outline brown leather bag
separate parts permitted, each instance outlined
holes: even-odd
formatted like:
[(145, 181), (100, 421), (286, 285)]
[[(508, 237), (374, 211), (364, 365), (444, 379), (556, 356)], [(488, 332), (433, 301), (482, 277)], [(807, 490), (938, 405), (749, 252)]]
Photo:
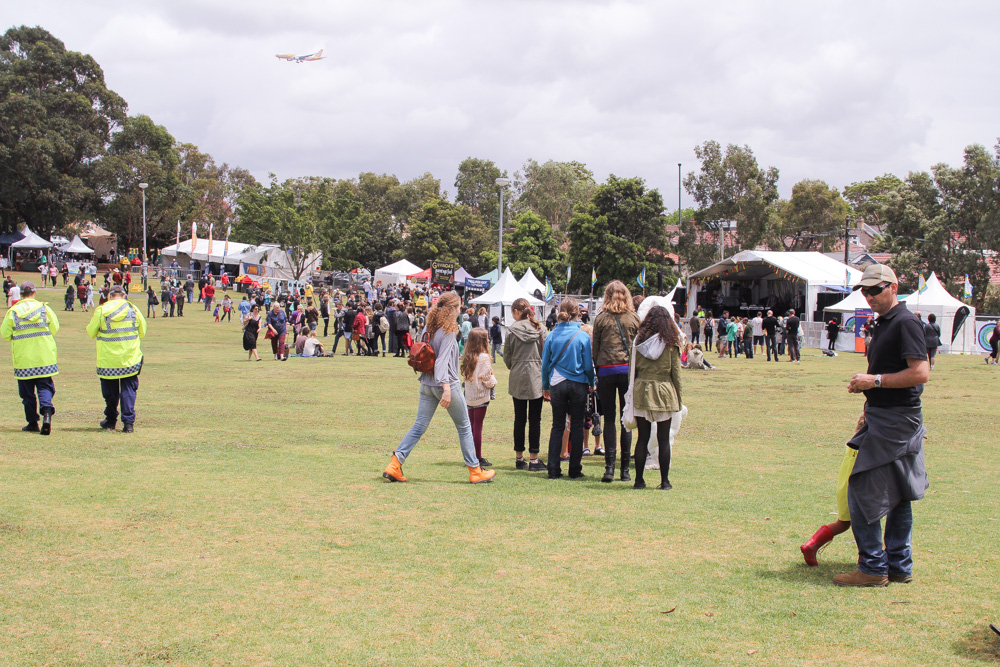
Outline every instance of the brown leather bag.
[(436, 355), (428, 340), (428, 335), (425, 331), (420, 341), (411, 346), (408, 360), (408, 364), (418, 373), (433, 373), (435, 365)]

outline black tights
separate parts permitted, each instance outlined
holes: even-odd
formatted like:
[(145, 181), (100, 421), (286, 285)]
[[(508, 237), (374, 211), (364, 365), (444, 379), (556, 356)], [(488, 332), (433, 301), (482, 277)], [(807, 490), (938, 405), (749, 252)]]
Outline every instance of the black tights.
[[(636, 484), (642, 483), (646, 459), (649, 452), (648, 445), (651, 432), (651, 423), (642, 417), (637, 417), (638, 438), (635, 450), (635, 457), (636, 467), (635, 480)], [(661, 483), (669, 483), (669, 469), (671, 456), (669, 438), (671, 419), (657, 423), (658, 456), (660, 469)]]

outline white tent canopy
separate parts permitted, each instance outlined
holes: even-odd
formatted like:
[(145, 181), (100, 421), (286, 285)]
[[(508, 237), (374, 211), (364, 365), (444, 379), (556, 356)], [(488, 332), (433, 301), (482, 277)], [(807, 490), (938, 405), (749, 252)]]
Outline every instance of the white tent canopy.
[[(933, 272), (926, 282), (926, 289), (922, 292), (916, 292), (899, 298), (911, 312), (919, 312), (926, 323), (928, 314), (934, 313), (942, 332), (940, 353), (977, 352), (975, 327), (976, 309), (955, 298), (947, 291)], [(952, 330), (956, 312), (963, 307), (968, 308), (970, 312), (953, 344), (952, 342)]]
[(534, 295), (536, 289), (540, 294), (544, 295), (546, 291), (545, 285), (538, 279), (530, 267), (518, 282), (521, 287), (530, 294)]
[(54, 245), (51, 242), (47, 241), (33, 232), (26, 226), (21, 233), (25, 236), (21, 240), (11, 244), (11, 248), (17, 250), (48, 249)]
[(82, 240), (79, 235), (75, 235), (71, 242), (59, 248), (60, 251), (67, 254), (93, 254), (95, 251), (85, 244)]
[(849, 296), (841, 301), (825, 308), (826, 311), (842, 313), (849, 313), (853, 314), (857, 309), (870, 309), (870, 306), (859, 290), (851, 292)]
[(508, 267), (504, 272), (497, 283), (481, 296), (470, 301), (472, 303), (486, 305), (501, 304), (508, 307), (517, 299), (524, 298), (533, 306), (544, 306), (544, 301), (536, 298), (526, 291), (516, 280)]
[(420, 267), (407, 260), (403, 259), (389, 265), (376, 269), (373, 278), (373, 284), (378, 287), (398, 283), (405, 283), (407, 275), (412, 275), (423, 271)]
[(712, 280), (721, 280), (724, 294), (728, 292), (735, 282), (751, 283), (752, 299), (760, 303), (768, 294), (780, 292), (789, 301), (800, 289), (803, 293), (805, 319), (811, 320), (817, 305), (817, 294), (843, 291), (860, 282), (862, 272), (841, 262), (817, 252), (784, 252), (747, 250), (739, 252), (732, 256), (691, 275), (688, 279), (688, 318), (692, 315), (697, 304), (697, 295), (703, 285)]

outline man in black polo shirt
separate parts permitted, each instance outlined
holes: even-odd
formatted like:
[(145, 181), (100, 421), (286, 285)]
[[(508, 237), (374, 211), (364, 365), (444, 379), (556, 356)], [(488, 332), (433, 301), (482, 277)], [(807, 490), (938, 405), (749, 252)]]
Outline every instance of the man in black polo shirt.
[[(868, 373), (857, 374), (849, 381), (848, 392), (866, 395), (862, 426), (848, 443), (858, 454), (848, 484), (848, 503), (853, 531), (859, 552), (858, 568), (853, 573), (834, 576), (834, 583), (843, 586), (886, 586), (888, 582), (909, 583), (912, 579), (912, 520), (911, 501), (922, 498), (928, 485), (922, 447), (924, 435), (920, 398), (924, 383), (929, 379), (929, 366), (920, 321), (897, 300), (898, 284), (895, 274), (887, 265), (872, 265), (866, 269), (858, 286), (877, 317), (874, 325), (872, 342), (868, 352)], [(884, 550), (880, 520), (885, 520)]]
[(776, 332), (778, 324), (777, 320), (774, 316), (772, 310), (768, 310), (767, 315), (762, 321), (762, 328), (764, 332), (764, 340), (767, 353), (767, 360), (771, 362), (772, 352), (775, 363), (779, 361), (776, 342)]
[(795, 310), (789, 310), (785, 321), (786, 333), (786, 342), (790, 358), (789, 362), (800, 362), (801, 360), (798, 336), (800, 324), (800, 319), (796, 317)]

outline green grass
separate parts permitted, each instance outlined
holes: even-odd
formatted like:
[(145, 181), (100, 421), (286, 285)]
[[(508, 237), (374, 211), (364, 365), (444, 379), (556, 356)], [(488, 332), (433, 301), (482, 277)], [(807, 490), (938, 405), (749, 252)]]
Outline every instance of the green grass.
[[(43, 292), (61, 318), (55, 428), (51, 437), (20, 433), (23, 420), (12, 372), (8, 376), (0, 422), (0, 665), (846, 665), (979, 665), (1000, 660), (1000, 641), (986, 627), (999, 619), (996, 372), (978, 357), (941, 356), (924, 393), (930, 491), (915, 507), (915, 583), (863, 590), (835, 588), (831, 576), (854, 569), (856, 553), (849, 533), (834, 540), (815, 569), (804, 566), (797, 547), (821, 524), (833, 519), (836, 471), (862, 401), (846, 392), (846, 379), (863, 368), (863, 358), (848, 353), (831, 360), (806, 349), (802, 365), (727, 359), (713, 372), (684, 372), (684, 395), (691, 412), (675, 448), (670, 493), (599, 483), (602, 460), (585, 458), (586, 482), (556, 481), (514, 470), (510, 432), (513, 416), (500, 363), (498, 397), (486, 417), (484, 453), (497, 465), (492, 485), (469, 486), (451, 422), (441, 413), (406, 464), (407, 484), (385, 484), (379, 473), (416, 413), (417, 382), (405, 362), (390, 357), (305, 360), (246, 362), (238, 324), (216, 324), (194, 303), (182, 318), (149, 320), (135, 435), (99, 431), (103, 407), (84, 312), (62, 313), (61, 290)], [(0, 368), (9, 368), (9, 348), (2, 346)]]

